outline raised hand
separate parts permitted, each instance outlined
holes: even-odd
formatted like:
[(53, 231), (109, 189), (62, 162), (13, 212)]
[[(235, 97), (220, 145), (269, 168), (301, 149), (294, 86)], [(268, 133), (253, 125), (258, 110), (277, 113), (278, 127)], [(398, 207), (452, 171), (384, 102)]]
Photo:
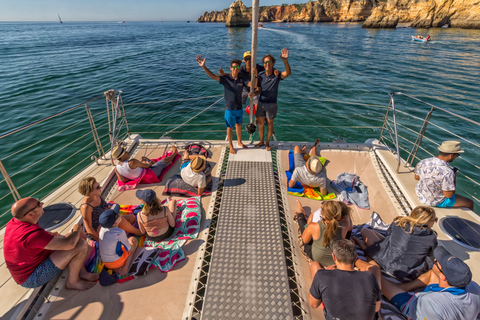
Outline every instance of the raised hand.
[(289, 56), (289, 53), (287, 49), (285, 48), (284, 47), (281, 51), (280, 59), (283, 61), (287, 61)]
[(197, 55), (196, 60), (200, 67), (204, 67), (205, 65), (205, 58), (201, 58), (203, 57), (201, 55)]
[(225, 73), (223, 69), (224, 68), (219, 68), (219, 74), (223, 76), (225, 75)]

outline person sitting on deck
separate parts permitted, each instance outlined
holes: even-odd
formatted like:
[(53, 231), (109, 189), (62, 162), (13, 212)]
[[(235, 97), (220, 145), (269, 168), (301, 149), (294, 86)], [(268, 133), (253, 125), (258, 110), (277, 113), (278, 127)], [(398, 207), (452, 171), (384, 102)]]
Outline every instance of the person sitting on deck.
[(381, 291), (378, 281), (381, 277), (379, 268), (371, 265), (367, 272), (357, 271), (354, 268), (354, 263), (357, 257), (355, 246), (350, 240), (343, 239), (334, 242), (332, 255), (335, 265), (326, 269), (321, 269), (317, 264), (313, 263), (311, 270), (312, 283), (309, 294), (309, 303), (312, 308), (318, 308), (323, 302), (323, 311), (327, 320), (334, 319), (346, 319), (369, 320), (375, 319), (375, 314), (380, 310), (381, 304)]
[[(241, 65), (241, 61), (237, 59), (231, 60), (230, 65), (231, 74), (225, 76), (213, 74), (205, 65), (205, 59), (201, 55), (197, 55), (196, 61), (210, 78), (217, 81), (224, 86), (224, 97), (226, 108), (224, 117), (227, 129), (227, 136), (230, 148), (229, 152), (234, 155), (236, 152), (233, 146), (233, 129), (235, 126), (238, 141), (237, 143), (239, 147), (247, 149), (247, 146), (243, 144), (242, 139), (243, 109), (242, 111), (242, 91), (245, 86), (250, 86), (250, 82), (246, 83), (239, 75)], [(257, 74), (257, 70), (252, 68), (252, 73)]]
[(338, 201), (328, 201), (323, 203), (322, 210), (322, 219), (315, 223), (311, 223), (305, 224), (306, 220), (303, 209), (298, 201), (299, 211), (296, 215), (299, 226), (302, 233), (302, 240), (304, 244), (304, 250), (309, 258), (319, 263), (322, 268), (335, 264), (332, 258), (332, 245), (333, 241), (342, 239), (342, 225), (338, 222), (341, 218), (342, 207)]
[(198, 196), (202, 195), (205, 190), (206, 186), (211, 182), (212, 178), (209, 173), (208, 178), (204, 172), (207, 162), (205, 156), (201, 155), (189, 155), (188, 152), (185, 152), (183, 158), (183, 162), (181, 166), (180, 174), (183, 181), (192, 186), (198, 188)]
[(471, 199), (456, 194), (456, 180), (458, 168), (451, 168), (449, 163), (455, 160), (460, 154), (464, 152), (461, 148), (460, 142), (456, 141), (445, 141), (438, 147), (439, 151), (438, 157), (434, 157), (422, 160), (418, 164), (415, 171), (415, 179), (419, 181), (415, 189), (419, 201), (429, 206), (444, 207), (466, 207), (473, 211), (474, 203)]
[(107, 210), (101, 214), (99, 219), (101, 227), (99, 234), (99, 247), (100, 255), (105, 267), (111, 269), (123, 277), (128, 271), (138, 244), (137, 238), (133, 236), (127, 239), (126, 232), (118, 227), (122, 220), (119, 214), (120, 206), (115, 206), (111, 209)]
[(297, 181), (304, 185), (311, 187), (319, 187), (322, 196), (325, 196), (327, 193), (326, 182), (326, 176), (322, 172), (323, 166), (320, 160), (316, 154), (316, 147), (319, 142), (318, 138), (309, 152), (310, 156), (306, 162), (304, 159), (304, 155), (306, 151), (306, 146), (301, 149), (298, 145), (294, 147), (294, 160), (295, 168), (290, 181), (289, 180), (288, 188), (293, 188)]
[(150, 189), (136, 190), (136, 196), (144, 206), (142, 211), (137, 216), (139, 228), (145, 235), (146, 232), (146, 241), (156, 242), (160, 242), (168, 238), (173, 234), (175, 225), (176, 209), (176, 200), (170, 201), (167, 206), (162, 206), (154, 191)]
[(153, 170), (154, 174), (158, 177), (160, 177), (162, 171), (174, 160), (177, 155), (177, 149), (174, 145), (171, 148), (172, 153), (168, 156), (163, 159), (156, 162), (152, 162), (149, 158), (143, 157), (141, 161), (137, 159), (130, 159), (130, 154), (125, 148), (121, 146), (116, 146), (112, 152), (112, 156), (119, 161), (115, 168), (115, 172), (119, 180), (125, 183), (129, 181), (134, 180), (140, 177), (142, 173), (143, 168), (149, 168)]
[(98, 279), (98, 274), (86, 272), (84, 264), (88, 251), (88, 247), (84, 239), (85, 235), (78, 224), (74, 225), (71, 233), (65, 236), (61, 235), (57, 232), (48, 232), (39, 226), (37, 222), (44, 213), (43, 204), (40, 200), (30, 197), (21, 199), (14, 203), (11, 209), (13, 217), (6, 225), (4, 237), (3, 251), (6, 265), (15, 281), (23, 287), (28, 288), (34, 288), (42, 286), (55, 278), (68, 266), (69, 270), (66, 285), (66, 289), (85, 290), (93, 287)]
[[(86, 233), (88, 238), (95, 241), (99, 240), (98, 233), (100, 228), (99, 217), (106, 209), (111, 209), (111, 205), (108, 204), (101, 195), (102, 193), (102, 188), (94, 177), (89, 177), (82, 179), (79, 185), (79, 191), (84, 197), (80, 206), (80, 210), (83, 218), (83, 228)], [(143, 235), (141, 231), (133, 226), (136, 220), (135, 215), (126, 215), (122, 216), (122, 220), (119, 225), (119, 227), (127, 232), (138, 236)]]
[(373, 259), (372, 263), (379, 265), (385, 271), (401, 281), (408, 281), (413, 280), (429, 270), (433, 265), (433, 251), (437, 245), (437, 234), (431, 229), (437, 220), (435, 211), (432, 207), (420, 206), (413, 209), (410, 216), (400, 216), (396, 217), (390, 226), (385, 237), (371, 229), (365, 228), (361, 230), (362, 237), (365, 241), (365, 243), (355, 237), (354, 239), (365, 252), (365, 254)]
[[(393, 283), (382, 277), (381, 279), (382, 293), (387, 298), (405, 315), (411, 320), (437, 319), (474, 320), (480, 316), (480, 287), (476, 282), (472, 281), (472, 275), (469, 267), (466, 263), (450, 254), (444, 247), (438, 246), (434, 252), (435, 261), (434, 266), (430, 271), (424, 274), (417, 279), (411, 282), (398, 285)], [(425, 288), (423, 292), (409, 292), (423, 287)]]

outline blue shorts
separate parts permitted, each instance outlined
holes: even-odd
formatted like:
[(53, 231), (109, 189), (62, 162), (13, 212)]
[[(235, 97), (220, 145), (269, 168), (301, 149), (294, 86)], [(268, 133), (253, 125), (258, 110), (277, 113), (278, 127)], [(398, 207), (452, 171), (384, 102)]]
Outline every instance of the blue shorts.
[(440, 203), (435, 206), (437, 207), (442, 207), (444, 208), (453, 207), (456, 202), (456, 194), (454, 194), (451, 198), (447, 198), (443, 201)]
[(243, 110), (241, 109), (239, 110), (225, 110), (225, 116), (224, 116), (227, 129), (228, 128), (234, 128), (236, 124), (242, 125), (243, 121)]
[(391, 303), (395, 305), (401, 312), (403, 312), (406, 306), (413, 296), (416, 294), (408, 292), (404, 292), (396, 295), (390, 299)]
[(39, 265), (25, 282), (21, 284), (22, 287), (29, 288), (36, 288), (41, 286), (52, 280), (60, 274), (62, 270), (55, 266), (50, 257), (49, 257)]

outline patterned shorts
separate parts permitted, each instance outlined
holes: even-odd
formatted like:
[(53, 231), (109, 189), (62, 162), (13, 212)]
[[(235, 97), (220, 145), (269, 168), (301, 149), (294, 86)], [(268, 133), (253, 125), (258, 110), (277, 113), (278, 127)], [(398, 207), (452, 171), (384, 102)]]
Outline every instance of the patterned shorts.
[(27, 288), (35, 288), (39, 287), (52, 280), (60, 274), (62, 270), (56, 267), (52, 261), (50, 257), (49, 257), (39, 265), (25, 282), (20, 286)]

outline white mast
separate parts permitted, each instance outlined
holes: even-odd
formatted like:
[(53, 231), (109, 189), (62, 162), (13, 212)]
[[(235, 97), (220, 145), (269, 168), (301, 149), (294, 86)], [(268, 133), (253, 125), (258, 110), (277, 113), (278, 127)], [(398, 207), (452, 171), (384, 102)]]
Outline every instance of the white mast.
[[(252, 0), (252, 41), (251, 52), (252, 56), (251, 57), (251, 69), (256, 68), (257, 54), (257, 34), (258, 30), (259, 8), (259, 0)], [(250, 109), (250, 123), (253, 123), (253, 104)], [(255, 83), (256, 80), (254, 75), (252, 73), (251, 78), (251, 83)], [(252, 95), (255, 90), (254, 86), (252, 84), (250, 88)], [(252, 104), (251, 102), (250, 100), (250, 104)]]

